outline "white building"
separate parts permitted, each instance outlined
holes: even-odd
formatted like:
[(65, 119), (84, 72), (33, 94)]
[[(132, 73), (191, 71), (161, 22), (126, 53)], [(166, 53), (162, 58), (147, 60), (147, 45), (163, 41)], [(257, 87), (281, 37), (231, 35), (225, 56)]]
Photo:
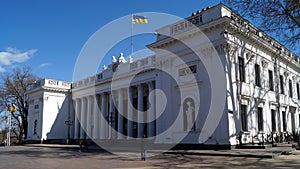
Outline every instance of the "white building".
[[(157, 41), (146, 46), (155, 52), (155, 56), (148, 56), (141, 60), (124, 62), (121, 54), (118, 61), (114, 62), (98, 74), (72, 83), (72, 90), (69, 83), (45, 79), (32, 88), (28, 94), (30, 100), (28, 140), (79, 139), (108, 140), (130, 140), (146, 137), (155, 144), (168, 144), (223, 145), (228, 146), (242, 143), (263, 142), (269, 136), (273, 136), (275, 142), (275, 136), (295, 133), (299, 126), (300, 82), (300, 58), (247, 21), (234, 13), (224, 5), (220, 4), (216, 6), (199, 11), (186, 19), (157, 30)], [(73, 104), (68, 104), (72, 93)]]
[[(40, 141), (50, 139), (64, 139), (68, 138), (68, 128), (65, 122), (69, 119), (74, 118), (74, 114), (70, 100), (71, 94), (70, 96), (71, 83), (56, 80), (46, 79), (42, 79), (34, 84), (31, 90), (27, 93), (29, 97), (29, 104), (28, 127), (28, 133), (27, 140), (31, 140)], [(70, 110), (72, 113), (68, 114)]]

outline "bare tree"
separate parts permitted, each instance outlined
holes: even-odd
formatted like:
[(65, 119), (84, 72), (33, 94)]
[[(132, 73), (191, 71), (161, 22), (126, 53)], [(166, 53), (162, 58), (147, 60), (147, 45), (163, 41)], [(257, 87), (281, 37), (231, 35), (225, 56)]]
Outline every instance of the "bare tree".
[[(273, 36), (280, 42), (284, 44), (289, 48), (293, 49), (297, 49), (300, 43), (300, 0), (223, 0), (223, 3), (231, 8), (240, 15), (249, 19), (256, 24), (259, 28), (263, 30), (267, 33)], [(299, 48), (297, 52), (300, 53)]]
[(5, 129), (1, 129), (0, 132), (0, 145), (4, 145), (6, 137), (6, 130)]
[(37, 77), (31, 73), (31, 68), (27, 67), (26, 67), (22, 69), (16, 68), (18, 69), (14, 69), (13, 73), (8, 73), (4, 75), (2, 75), (3, 84), (0, 88), (0, 104), (1, 110), (6, 109), (7, 105), (8, 104), (12, 104), (16, 107), (16, 111), (11, 113), (13, 118), (12, 123), (12, 131), (17, 138), (18, 141), (21, 142), (23, 141), (23, 136), (24, 134), (26, 139), (27, 135), (27, 129), (28, 121), (27, 123), (28, 111), (28, 102), (26, 97), (26, 93), (31, 85), (37, 80)]

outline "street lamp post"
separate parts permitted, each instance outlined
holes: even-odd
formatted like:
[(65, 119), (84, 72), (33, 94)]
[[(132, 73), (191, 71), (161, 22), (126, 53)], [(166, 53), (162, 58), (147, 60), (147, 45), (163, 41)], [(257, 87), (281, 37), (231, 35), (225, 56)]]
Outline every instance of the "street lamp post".
[(70, 128), (72, 124), (73, 126), (73, 121), (69, 119), (70, 120), (66, 120), (65, 123), (68, 127), (68, 131), (67, 135), (68, 133), (67, 140), (67, 145), (69, 143), (70, 139)]
[(10, 144), (11, 140), (10, 141), (11, 133), (11, 120), (12, 112), (15, 112), (16, 110), (14, 106), (9, 104), (7, 105), (8, 117), (7, 121), (8, 119), (8, 124), (6, 125), (8, 125), (7, 129), (8, 127), (7, 140), (7, 145), (9, 148)]
[(8, 126), (7, 141), (7, 146), (10, 147), (10, 139), (11, 133), (10, 135), (11, 131), (11, 112), (12, 111), (8, 110)]
[(69, 88), (68, 93), (68, 120), (65, 121), (65, 125), (66, 124), (68, 128), (67, 131), (68, 129), (67, 138), (67, 144), (69, 144), (70, 138), (70, 128), (72, 124), (73, 126), (73, 120), (72, 122), (70, 115), (71, 117), (70, 112), (70, 103), (72, 100), (71, 94), (71, 90)]

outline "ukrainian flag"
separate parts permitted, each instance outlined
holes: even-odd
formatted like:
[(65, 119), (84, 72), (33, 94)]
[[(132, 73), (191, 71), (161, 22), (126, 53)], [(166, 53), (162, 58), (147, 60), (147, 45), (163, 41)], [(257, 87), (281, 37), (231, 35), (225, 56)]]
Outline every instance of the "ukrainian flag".
[(144, 16), (137, 15), (133, 15), (132, 18), (132, 23), (135, 24), (147, 24), (148, 22), (148, 18)]
[(10, 103), (7, 107), (7, 110), (11, 112), (16, 112), (16, 108), (13, 106), (10, 105)]

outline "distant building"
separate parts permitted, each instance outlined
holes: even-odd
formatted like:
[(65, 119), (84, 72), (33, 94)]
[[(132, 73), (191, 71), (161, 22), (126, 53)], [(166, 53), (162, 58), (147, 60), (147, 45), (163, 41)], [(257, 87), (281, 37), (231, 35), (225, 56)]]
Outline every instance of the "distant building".
[[(183, 20), (157, 30), (157, 41), (147, 46), (156, 54), (137, 61), (125, 61), (121, 58), (122, 62), (114, 60), (112, 64), (106, 67), (101, 73), (72, 83), (72, 89), (70, 83), (46, 79), (38, 82), (28, 93), (30, 99), (28, 140), (79, 139), (110, 140), (123, 140), (146, 137), (151, 138), (154, 144), (174, 144), (225, 145), (229, 146), (244, 143), (263, 142), (272, 140), (281, 135), (281, 141), (285, 141), (288, 135), (293, 135), (299, 127), (300, 113), (299, 107), (300, 103), (300, 58), (247, 21), (236, 14), (226, 6), (220, 4), (213, 7), (204, 9)], [(220, 97), (224, 97), (224, 108), (216, 113), (213, 106), (210, 110), (210, 106), (214, 105), (212, 87), (218, 85), (210, 83), (218, 81), (216, 72), (220, 69), (224, 71), (224, 80), (225, 94), (220, 93)], [(214, 124), (206, 124), (210, 111), (218, 115)], [(161, 95), (158, 91), (162, 91), (167, 99), (166, 107), (162, 108)], [(201, 133), (208, 133), (213, 130), (209, 136), (201, 137)], [(201, 53), (201, 58), (195, 56), (197, 52)], [(197, 28), (192, 27), (188, 21), (192, 22)], [(74, 104), (69, 104), (72, 96)], [(204, 128), (215, 125), (215, 128)], [(206, 36), (210, 43), (206, 43)], [(217, 64), (218, 59), (221, 64)], [(173, 75), (168, 75), (169, 71)]]

